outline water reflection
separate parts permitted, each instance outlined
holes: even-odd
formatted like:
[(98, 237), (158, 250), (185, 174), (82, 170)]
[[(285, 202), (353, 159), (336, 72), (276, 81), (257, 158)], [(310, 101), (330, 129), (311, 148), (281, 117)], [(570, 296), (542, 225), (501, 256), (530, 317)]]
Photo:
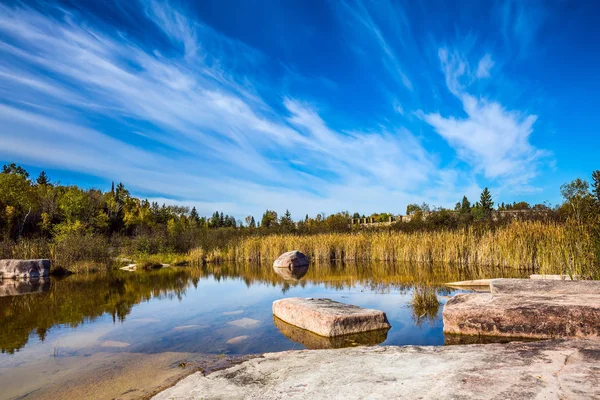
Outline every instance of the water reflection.
[[(392, 319), (393, 333), (387, 334), (387, 344), (443, 344), (440, 320), (441, 305), (417, 306), (412, 294), (416, 283), (428, 290), (427, 296), (440, 298), (455, 293), (454, 289), (443, 286), (443, 282), (493, 277), (519, 277), (524, 274), (513, 270), (460, 270), (446, 266), (432, 266), (401, 264), (313, 264), (305, 274), (296, 274), (291, 281), (277, 274), (270, 266), (245, 264), (222, 264), (200, 267), (166, 268), (160, 270), (131, 272), (119, 271), (74, 276), (42, 282), (26, 296), (0, 296), (0, 351), (11, 354), (21, 349), (31, 340), (43, 342), (53, 327), (80, 329), (85, 326), (102, 326), (107, 329), (107, 316), (119, 330), (112, 336), (94, 332), (101, 340), (97, 343), (114, 342), (132, 343), (128, 351), (158, 352), (178, 350), (244, 354), (293, 348), (294, 344), (283, 337), (271, 322), (271, 302), (291, 291), (295, 295), (309, 297), (320, 296), (365, 307), (383, 309)], [(261, 322), (253, 327), (233, 326), (228, 322), (247, 317)], [(71, 345), (76, 336), (71, 330), (53, 331)], [(137, 304), (147, 312), (124, 323)], [(433, 324), (429, 328), (417, 327), (424, 318)], [(291, 339), (308, 347), (313, 341)], [(161, 321), (153, 323), (145, 322), (144, 329), (139, 328), (143, 319)], [(226, 341), (239, 336), (249, 336), (248, 340)], [(22, 289), (3, 289), (5, 293), (16, 293)], [(244, 315), (226, 315), (239, 312)]]
[(37, 278), (39, 279), (26, 280), (0, 279), (0, 297), (16, 296), (37, 293), (47, 292), (50, 287), (50, 278)]
[(350, 347), (362, 345), (371, 346), (381, 344), (386, 340), (389, 329), (385, 329), (334, 337), (324, 337), (289, 324), (274, 316), (273, 317), (273, 323), (285, 337), (297, 343), (301, 344), (308, 349), (332, 349)]
[(308, 271), (308, 266), (304, 266), (302, 267), (274, 267), (273, 269), (275, 273), (285, 280), (298, 281), (304, 277)]

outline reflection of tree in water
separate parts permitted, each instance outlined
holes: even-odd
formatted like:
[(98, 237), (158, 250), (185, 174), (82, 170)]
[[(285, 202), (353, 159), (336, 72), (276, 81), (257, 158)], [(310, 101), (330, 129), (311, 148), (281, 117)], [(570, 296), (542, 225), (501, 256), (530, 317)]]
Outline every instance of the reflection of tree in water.
[(11, 353), (23, 347), (27, 342), (30, 334), (34, 333), (43, 341), (49, 329), (58, 324), (76, 327), (106, 314), (112, 315), (113, 321), (124, 321), (134, 305), (155, 298), (182, 298), (190, 280), (195, 274), (198, 279), (202, 272), (194, 269), (164, 269), (164, 270), (134, 273), (120, 271), (109, 274), (74, 275), (63, 279), (52, 278), (49, 292), (0, 298), (0, 351)]
[[(342, 290), (350, 288), (360, 288), (367, 291), (384, 292), (391, 290), (407, 293), (418, 283), (428, 282), (439, 283), (488, 277), (520, 277), (519, 273), (511, 269), (490, 271), (467, 272), (443, 265), (434, 267), (417, 264), (402, 264), (382, 263), (360, 264), (351, 263), (323, 264), (316, 263), (311, 265), (307, 273), (300, 281), (284, 280), (274, 272), (270, 264), (212, 264), (199, 267), (171, 268), (135, 273), (121, 271), (71, 276), (64, 279), (52, 278), (49, 292), (0, 298), (0, 351), (12, 353), (25, 345), (33, 332), (43, 341), (48, 330), (59, 324), (76, 327), (106, 314), (111, 315), (114, 321), (124, 321), (134, 305), (155, 298), (183, 298), (189, 285), (197, 286), (200, 280), (212, 278), (218, 281), (243, 281), (248, 287), (259, 284), (281, 287), (284, 294), (293, 287), (303, 287), (308, 284), (321, 285), (328, 290)], [(427, 318), (434, 320), (440, 307), (424, 289), (415, 290), (413, 311), (417, 321)]]

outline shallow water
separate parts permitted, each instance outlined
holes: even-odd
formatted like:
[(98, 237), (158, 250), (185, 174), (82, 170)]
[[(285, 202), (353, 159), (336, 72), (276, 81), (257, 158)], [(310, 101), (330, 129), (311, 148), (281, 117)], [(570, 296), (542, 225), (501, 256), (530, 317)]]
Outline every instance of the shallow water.
[[(156, 386), (167, 384), (183, 372), (176, 372), (177, 360), (196, 361), (208, 355), (224, 357), (294, 349), (342, 347), (363, 344), (404, 345), (442, 345), (453, 340), (443, 336), (441, 314), (445, 301), (457, 291), (443, 286), (444, 282), (487, 277), (516, 277), (524, 275), (514, 270), (475, 271), (459, 273), (456, 268), (401, 264), (345, 265), (315, 265), (302, 277), (280, 277), (270, 267), (226, 264), (206, 267), (166, 268), (162, 270), (133, 272), (119, 271), (107, 274), (76, 275), (60, 279), (50, 279), (50, 285), (36, 286), (36, 293), (0, 297), (0, 388), (0, 398), (15, 398), (21, 396), (59, 398), (68, 394), (56, 390), (62, 378), (65, 387), (82, 384), (77, 375), (87, 371), (91, 386), (102, 379), (102, 367), (114, 365), (121, 369), (122, 376), (132, 368), (125, 360), (138, 357), (137, 365), (150, 374), (172, 369)], [(388, 332), (333, 341), (321, 339), (272, 318), (271, 305), (276, 298), (295, 297), (325, 297), (342, 302), (385, 311), (392, 326)], [(436, 296), (440, 304), (415, 309), (412, 304), (415, 287)], [(140, 397), (141, 382), (125, 382), (123, 397)], [(30, 370), (38, 372), (36, 384), (19, 382), (19, 373)], [(105, 392), (107, 399), (121, 395)]]

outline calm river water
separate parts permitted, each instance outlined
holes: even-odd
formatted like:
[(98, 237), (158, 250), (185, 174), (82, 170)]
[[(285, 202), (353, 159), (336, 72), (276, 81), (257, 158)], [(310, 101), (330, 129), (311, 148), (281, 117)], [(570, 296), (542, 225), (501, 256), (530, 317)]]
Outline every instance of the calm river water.
[[(483, 277), (517, 277), (523, 275), (513, 270), (476, 271), (457, 273), (456, 268), (401, 264), (345, 265), (315, 265), (302, 277), (280, 277), (269, 266), (233, 265), (226, 264), (203, 267), (185, 267), (133, 272), (121, 271), (55, 278), (35, 289), (38, 293), (10, 296), (10, 289), (0, 292), (0, 361), (0, 398), (137, 398), (146, 396), (200, 367), (208, 369), (226, 365), (241, 356), (295, 349), (351, 346), (360, 344), (405, 345), (441, 345), (456, 343), (456, 338), (443, 337), (441, 314), (444, 304), (456, 291), (443, 286), (444, 282)], [(294, 297), (325, 297), (342, 302), (385, 311), (392, 326), (389, 331), (332, 341), (310, 334), (273, 319), (270, 306), (275, 299)], [(438, 298), (439, 306), (413, 307), (414, 294), (428, 293)]]

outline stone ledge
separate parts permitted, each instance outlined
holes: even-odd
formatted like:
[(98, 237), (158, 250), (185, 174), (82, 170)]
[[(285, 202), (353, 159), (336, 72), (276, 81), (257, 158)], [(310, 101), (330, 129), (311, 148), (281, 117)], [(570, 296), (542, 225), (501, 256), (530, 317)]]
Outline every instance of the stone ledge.
[(559, 340), (528, 343), (517, 342), (503, 344), (432, 347), (364, 347), (334, 350), (312, 350), (269, 353), (236, 366), (204, 376), (199, 372), (153, 397), (158, 400), (177, 399), (308, 399), (390, 399), (394, 398), (421, 399), (504, 399), (512, 398), (575, 399), (600, 398), (600, 383), (597, 378), (600, 358), (600, 342), (596, 340)]
[(573, 294), (551, 294), (545, 295), (537, 294), (517, 296), (509, 294), (459, 294), (450, 299), (445, 305), (443, 313), (444, 332), (449, 333), (472, 335), (514, 336), (529, 338), (582, 337), (600, 337), (600, 294), (577, 295)]
[(519, 279), (494, 279), (490, 281), (490, 293), (503, 294), (536, 295), (541, 294), (545, 295), (556, 294), (569, 294), (573, 295), (592, 294), (596, 294), (600, 295), (600, 281), (584, 280), (579, 281), (573, 280), (541, 280)]

